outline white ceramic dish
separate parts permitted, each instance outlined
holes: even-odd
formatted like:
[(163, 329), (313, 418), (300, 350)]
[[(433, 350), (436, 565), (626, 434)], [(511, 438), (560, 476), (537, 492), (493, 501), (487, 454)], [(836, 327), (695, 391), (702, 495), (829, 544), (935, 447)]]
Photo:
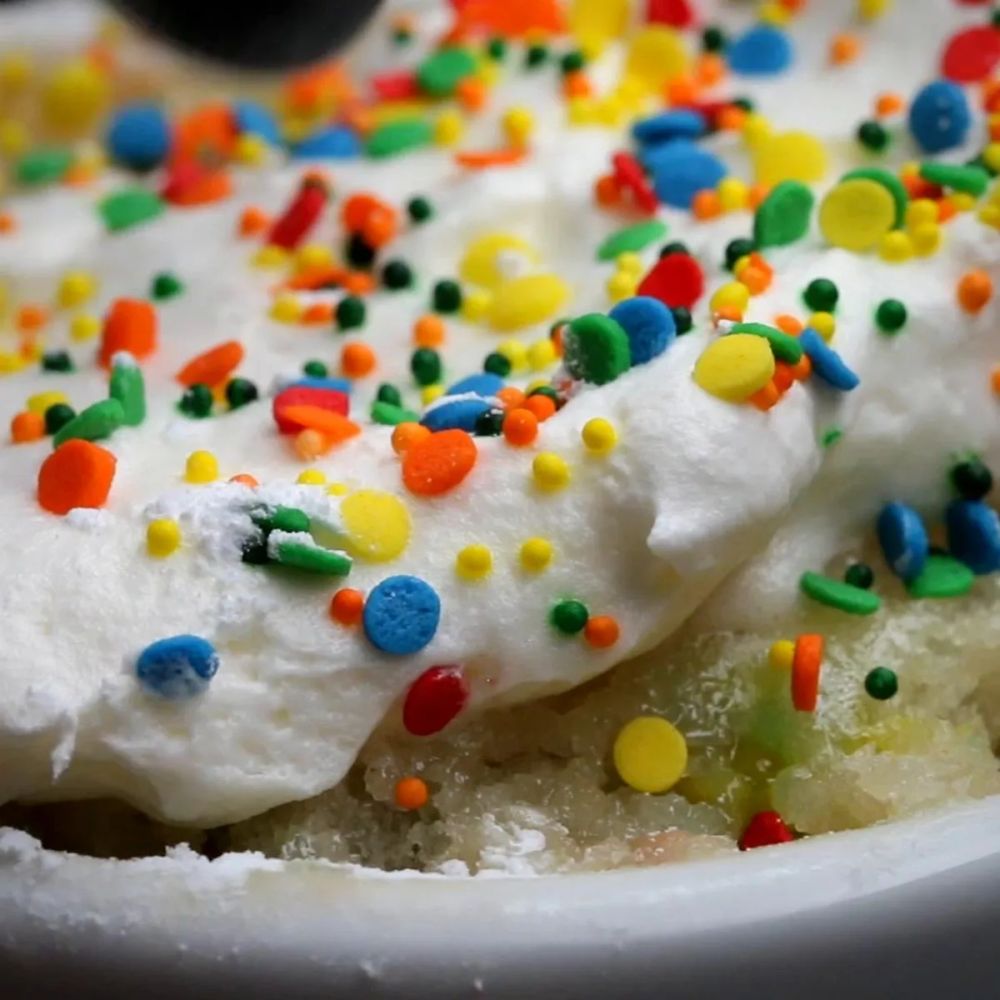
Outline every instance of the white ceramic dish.
[(562, 877), (451, 879), (431, 876), (377, 875), (320, 863), (282, 863), (239, 854), (209, 862), (191, 855), (129, 862), (102, 861), (42, 851), (29, 837), (9, 829), (0, 836), (0, 994), (11, 997), (124, 995), (151, 998), (231, 995), (292, 998), (348, 996), (745, 997), (985, 997), (998, 995), (996, 927), (1000, 926), (1000, 796), (898, 824), (824, 837), (716, 861)]

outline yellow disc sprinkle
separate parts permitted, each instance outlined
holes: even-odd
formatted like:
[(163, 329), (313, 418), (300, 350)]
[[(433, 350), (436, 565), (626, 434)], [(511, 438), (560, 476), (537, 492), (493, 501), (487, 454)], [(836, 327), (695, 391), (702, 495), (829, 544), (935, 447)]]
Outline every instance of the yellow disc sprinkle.
[(660, 793), (668, 790), (682, 777), (687, 764), (687, 746), (683, 735), (667, 720), (654, 716), (639, 716), (625, 725), (616, 736), (613, 751), (615, 768), (623, 781), (637, 791), (648, 793)]
[(89, 60), (77, 59), (58, 67), (44, 84), (41, 96), (43, 112), (47, 124), (52, 128), (64, 133), (79, 133), (91, 127), (104, 110), (110, 98), (110, 85), (106, 74)]
[(750, 334), (732, 334), (721, 338), (710, 344), (696, 362), (693, 376), (697, 384), (712, 395), (730, 402), (742, 402), (767, 385), (774, 373), (775, 367), (774, 357), (766, 339)]
[(497, 286), (487, 316), (490, 326), (499, 331), (514, 331), (552, 318), (569, 298), (569, 288), (561, 278), (550, 274), (538, 274), (514, 278)]
[(204, 484), (209, 483), (217, 479), (219, 475), (219, 469), (218, 462), (214, 454), (205, 450), (198, 450), (190, 454), (186, 460), (185, 477), (186, 481), (193, 484)]
[(502, 265), (506, 255), (516, 255), (522, 258), (525, 263), (533, 267), (538, 263), (538, 256), (533, 246), (519, 236), (502, 232), (490, 232), (479, 237), (468, 244), (459, 266), (459, 274), (464, 282), (482, 286), (487, 289), (494, 289), (509, 279), (510, 275), (504, 272)]
[(377, 490), (363, 489), (348, 496), (342, 501), (340, 509), (346, 535), (348, 551), (357, 558), (373, 562), (386, 562), (398, 558), (408, 546), (412, 529), (410, 514), (404, 502), (395, 495)]
[(561, 456), (550, 452), (544, 452), (537, 455), (533, 461), (532, 472), (535, 485), (540, 489), (547, 492), (554, 492), (565, 488), (569, 483), (571, 476), (569, 465)]
[(345, 496), (350, 492), (350, 488), (347, 484), (340, 482), (335, 482), (328, 485), (327, 484), (326, 491), (329, 495), (336, 496)]
[(492, 551), (484, 544), (472, 544), (462, 549), (456, 556), (456, 571), (461, 578), (468, 580), (477, 580), (485, 578), (492, 572)]
[(581, 436), (583, 443), (587, 450), (596, 455), (603, 455), (609, 453), (617, 445), (618, 437), (614, 424), (604, 418), (596, 417), (587, 421), (581, 431)]
[(625, 73), (639, 82), (650, 91), (658, 91), (670, 80), (682, 75), (687, 69), (689, 60), (683, 41), (678, 32), (660, 25), (651, 25), (640, 30), (632, 36), (626, 59)]
[(760, 138), (751, 148), (755, 180), (772, 186), (787, 180), (794, 180), (806, 183), (814, 183), (822, 180), (827, 170), (827, 153), (823, 143), (813, 136), (804, 132), (789, 132)]
[(539, 572), (547, 568), (553, 557), (554, 548), (551, 542), (544, 538), (536, 537), (528, 539), (522, 543), (519, 554), (522, 568), (530, 572)]
[(896, 213), (895, 202), (886, 187), (874, 181), (859, 178), (845, 181), (833, 188), (824, 199), (820, 207), (819, 222), (822, 233), (832, 245), (857, 252), (869, 250), (876, 246), (893, 227)]
[(326, 476), (321, 470), (311, 468), (302, 471), (297, 477), (296, 482), (302, 485), (324, 485), (326, 482)]
[(911, 233), (911, 237), (914, 251), (917, 256), (924, 257), (931, 256), (940, 249), (943, 238), (943, 229), (938, 223), (926, 223), (915, 227)]
[(151, 521), (147, 528), (147, 549), (150, 555), (157, 558), (166, 558), (176, 551), (181, 542), (181, 530), (177, 521), (169, 518), (162, 518)]
[(795, 648), (794, 642), (790, 640), (779, 640), (772, 644), (769, 651), (769, 663), (774, 669), (784, 671), (791, 669)]

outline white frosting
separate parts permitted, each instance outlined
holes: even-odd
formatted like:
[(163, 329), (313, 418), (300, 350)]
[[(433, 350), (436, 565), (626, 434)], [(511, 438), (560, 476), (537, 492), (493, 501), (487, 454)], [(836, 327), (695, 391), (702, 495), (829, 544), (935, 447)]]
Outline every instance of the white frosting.
[[(343, 776), (364, 741), (420, 673), (434, 664), (463, 663), (476, 707), (570, 688), (663, 639), (696, 610), (707, 626), (730, 629), (783, 617), (798, 601), (797, 577), (859, 541), (883, 501), (901, 498), (936, 516), (945, 497), (944, 475), (951, 452), (973, 448), (1000, 462), (1000, 436), (987, 372), (996, 358), (993, 309), (971, 319), (955, 305), (955, 282), (971, 266), (989, 267), (1000, 281), (1000, 254), (994, 234), (967, 215), (948, 226), (944, 253), (900, 267), (826, 248), (817, 234), (773, 254), (775, 286), (751, 303), (750, 320), (801, 311), (800, 292), (814, 276), (831, 277), (841, 290), (834, 345), (863, 381), (844, 397), (811, 383), (796, 385), (770, 413), (720, 402), (696, 386), (690, 372), (709, 337), (702, 300), (697, 327), (660, 358), (599, 389), (587, 388), (544, 425), (536, 447), (517, 450), (496, 439), (478, 439), (478, 465), (457, 491), (429, 501), (406, 494), (387, 430), (373, 428), (312, 464), (334, 481), (392, 492), (404, 498), (414, 524), (411, 545), (391, 564), (356, 562), (346, 583), (366, 591), (390, 574), (411, 573), (432, 583), (443, 603), (440, 628), (426, 649), (408, 658), (381, 655), (359, 631), (335, 626), (326, 613), (336, 582), (288, 577), (239, 562), (238, 537), (254, 499), (300, 506), (336, 531), (338, 499), (321, 488), (293, 485), (303, 465), (274, 427), (267, 400), (202, 421), (178, 415), (175, 373), (190, 356), (221, 340), (240, 339), (248, 351), (239, 372), (266, 388), (276, 373), (292, 377), (308, 357), (336, 361), (340, 338), (326, 327), (286, 326), (267, 318), (274, 275), (247, 266), (256, 245), (235, 237), (238, 214), (248, 203), (279, 211), (297, 186), (302, 164), (237, 174), (235, 197), (204, 210), (173, 209), (151, 224), (107, 237), (94, 210), (95, 193), (56, 189), (12, 201), (19, 231), (0, 239), (0, 266), (19, 298), (48, 300), (63, 271), (82, 266), (100, 276), (99, 310), (118, 296), (144, 296), (155, 273), (172, 269), (186, 284), (182, 295), (158, 305), (160, 347), (144, 366), (150, 413), (142, 427), (119, 430), (107, 443), (119, 461), (107, 510), (56, 518), (39, 509), (32, 492), (49, 441), (4, 448), (0, 460), (0, 604), (4, 625), (0, 665), (0, 760), (0, 799), (115, 795), (170, 820), (204, 825), (235, 820), (330, 787)], [(596, 246), (621, 220), (593, 208), (591, 187), (623, 139), (610, 130), (566, 129), (556, 83), (549, 72), (511, 75), (492, 97), (496, 109), (530, 99), (540, 124), (534, 155), (523, 166), (463, 176), (439, 149), (384, 162), (352, 161), (329, 164), (338, 195), (372, 189), (395, 203), (425, 193), (438, 209), (434, 222), (405, 231), (388, 253), (415, 266), (416, 289), (372, 295), (362, 337), (378, 350), (379, 369), (354, 389), (354, 415), (361, 421), (379, 381), (409, 386), (410, 330), (437, 278), (453, 276), (466, 242), (486, 230), (515, 231), (537, 246), (544, 266), (571, 283), (573, 314), (605, 309), (608, 266), (595, 261)], [(836, 16), (827, 7), (794, 26), (800, 68), (775, 80), (734, 89), (753, 94), (776, 124), (804, 125), (828, 139), (835, 162), (853, 152), (848, 138), (880, 89), (911, 93), (923, 80), (939, 37), (975, 13), (955, 6), (901, 4), (872, 34), (873, 55), (831, 79), (821, 54)], [(134, 679), (135, 654), (156, 639), (185, 632), (203, 635), (217, 646), (222, 664), (205, 695), (180, 704), (151, 697)], [(47, 346), (68, 346), (81, 370), (72, 376), (26, 372), (0, 381), (0, 413), (13, 414), (33, 392), (59, 387), (79, 409), (106, 394), (106, 375), (92, 364), (93, 347), (72, 344), (60, 316)], [(556, 636), (546, 621), (552, 603), (570, 594), (621, 622), (621, 640), (607, 652)], [(748, 230), (745, 212), (707, 225), (666, 209), (662, 216), (703, 262), (719, 261), (727, 240)], [(472, 372), (502, 337), (449, 316), (444, 356), (450, 379)], [(250, 472), (265, 486), (183, 486), (184, 457), (199, 447), (215, 452), (223, 477)], [(531, 482), (531, 459), (540, 450), (557, 452), (572, 466), (571, 485), (556, 494), (538, 494)], [(185, 538), (180, 552), (160, 561), (145, 552), (145, 525), (162, 515), (178, 518)], [(455, 554), (474, 541), (491, 546), (495, 569), (487, 580), (468, 584), (454, 573)], [(613, 421), (620, 445), (606, 459), (585, 455), (579, 429), (593, 415)], [(518, 546), (532, 535), (552, 539), (556, 554), (549, 571), (529, 577), (517, 567)], [(872, 319), (876, 303), (893, 295), (908, 304), (910, 322), (895, 339), (878, 335)], [(336, 205), (310, 239), (340, 244)], [(483, 143), (495, 142), (496, 115), (475, 126)], [(844, 439), (825, 452), (818, 440), (835, 423)], [(739, 166), (734, 142), (721, 136), (715, 147)], [(542, 327), (517, 335), (529, 343), (545, 333)], [(914, 155), (901, 136), (896, 156)]]

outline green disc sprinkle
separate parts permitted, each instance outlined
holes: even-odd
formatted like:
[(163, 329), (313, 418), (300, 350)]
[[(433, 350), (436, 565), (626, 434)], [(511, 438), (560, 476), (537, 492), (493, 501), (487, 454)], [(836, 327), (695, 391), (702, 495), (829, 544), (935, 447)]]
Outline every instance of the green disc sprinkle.
[(328, 550), (307, 542), (290, 540), (279, 542), (271, 553), (272, 558), (279, 564), (314, 574), (328, 576), (345, 576), (351, 571), (352, 561), (345, 553)]
[(986, 170), (977, 166), (967, 166), (933, 162), (921, 163), (919, 170), (921, 178), (931, 183), (981, 197), (989, 186), (990, 176)]
[(374, 400), (371, 406), (370, 415), (373, 422), (388, 426), (395, 426), (401, 423), (419, 421), (419, 415), (404, 407), (382, 400)]
[(439, 49), (423, 61), (417, 69), (417, 81), (424, 92), (434, 97), (446, 97), (452, 95), (460, 82), (475, 72), (476, 64), (474, 56), (466, 49), (455, 47), (446, 47)]
[(890, 171), (879, 168), (872, 167), (855, 169), (842, 176), (841, 181), (856, 179), (870, 180), (884, 187), (892, 197), (895, 205), (895, 226), (900, 227), (904, 224), (907, 205), (909, 201), (909, 196), (907, 190), (897, 176)]
[(428, 144), (432, 141), (433, 132), (431, 124), (423, 119), (403, 119), (383, 124), (373, 130), (366, 141), (366, 151), (372, 158), (387, 158)]
[(117, 399), (109, 398), (92, 404), (63, 426), (53, 437), (53, 447), (56, 448), (69, 439), (99, 440), (110, 436), (114, 431), (125, 423), (125, 413), (121, 402)]
[(618, 230), (607, 237), (598, 248), (597, 254), (598, 260), (612, 260), (621, 254), (627, 252), (637, 252), (642, 250), (650, 244), (664, 237), (667, 232), (667, 225), (658, 220), (648, 220)]
[(146, 401), (144, 377), (140, 368), (128, 352), (120, 352), (112, 357), (112, 367), (109, 382), (109, 397), (119, 402), (123, 412), (123, 423), (127, 426), (138, 426), (144, 421), (146, 414)]
[(853, 615), (871, 615), (881, 608), (881, 598), (875, 593), (814, 572), (805, 572), (800, 579), (800, 588), (810, 599)]
[(923, 571), (908, 586), (908, 593), (915, 598), (948, 598), (966, 595), (972, 588), (975, 578), (973, 571), (961, 562), (947, 555), (932, 554), (927, 557)]
[(755, 214), (753, 238), (757, 247), (782, 246), (793, 243), (804, 237), (808, 231), (815, 200), (811, 190), (801, 182), (790, 180), (778, 183), (758, 207)]
[(749, 334), (762, 337), (768, 341), (775, 359), (794, 365), (802, 359), (803, 349), (798, 339), (784, 333), (777, 329), (766, 324), (752, 322), (736, 324), (729, 330), (729, 334)]
[(573, 320), (564, 329), (564, 359), (567, 370), (573, 377), (593, 384), (602, 385), (612, 381), (629, 369), (631, 362), (630, 344), (626, 333), (616, 321), (602, 314), (586, 314)]
[(73, 154), (71, 150), (60, 148), (39, 148), (28, 152), (17, 162), (16, 177), (20, 183), (28, 185), (38, 185), (58, 181), (73, 163)]
[(160, 215), (164, 209), (164, 202), (154, 193), (142, 188), (129, 188), (114, 192), (102, 200), (99, 205), (99, 210), (108, 230), (112, 232), (123, 230), (150, 220)]
[(288, 532), (308, 532), (311, 524), (309, 516), (299, 508), (278, 505), (274, 508), (252, 513), (252, 518), (257, 525), (267, 530), (278, 530)]

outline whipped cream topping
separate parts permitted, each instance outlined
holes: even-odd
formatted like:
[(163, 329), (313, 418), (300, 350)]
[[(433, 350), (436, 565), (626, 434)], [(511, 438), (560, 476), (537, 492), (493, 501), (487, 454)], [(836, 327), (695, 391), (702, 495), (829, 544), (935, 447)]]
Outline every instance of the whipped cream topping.
[[(828, 247), (818, 233), (767, 255), (777, 274), (772, 289), (751, 299), (748, 320), (802, 312), (801, 292), (814, 277), (832, 278), (840, 291), (834, 347), (862, 380), (853, 394), (800, 382), (769, 412), (716, 400), (691, 380), (695, 362), (713, 336), (706, 295), (695, 311), (695, 329), (654, 360), (601, 387), (586, 387), (544, 424), (534, 447), (513, 449), (501, 439), (477, 438), (477, 465), (461, 486), (441, 498), (423, 499), (406, 493), (388, 429), (370, 426), (364, 416), (381, 380), (410, 387), (411, 325), (426, 310), (433, 281), (455, 275), (466, 245), (487, 230), (516, 233), (536, 248), (542, 269), (570, 284), (570, 315), (607, 310), (608, 265), (595, 259), (597, 245), (622, 222), (593, 204), (592, 184), (627, 141), (619, 129), (569, 128), (553, 74), (510, 72), (492, 92), (494, 109), (530, 102), (539, 123), (529, 159), (515, 167), (463, 174), (447, 151), (427, 150), (385, 161), (328, 162), (338, 200), (368, 190), (396, 205), (423, 194), (437, 209), (434, 221), (404, 231), (387, 252), (415, 268), (413, 289), (369, 295), (362, 339), (378, 351), (378, 370), (353, 386), (352, 413), (365, 432), (312, 463), (331, 483), (392, 493), (405, 501), (413, 531), (404, 553), (388, 564), (356, 558), (345, 584), (365, 592), (390, 575), (411, 574), (431, 583), (442, 603), (441, 623), (429, 646), (406, 658), (379, 653), (360, 630), (339, 627), (326, 612), (336, 582), (283, 575), (240, 562), (239, 549), (255, 503), (299, 506), (336, 537), (344, 531), (338, 494), (295, 481), (305, 464), (276, 432), (267, 399), (199, 421), (178, 413), (175, 374), (188, 359), (213, 344), (236, 338), (247, 350), (238, 372), (265, 389), (275, 376), (295, 377), (308, 357), (335, 361), (340, 345), (329, 327), (289, 326), (269, 318), (274, 275), (248, 266), (256, 246), (236, 237), (240, 213), (249, 203), (275, 214), (294, 196), (302, 162), (234, 171), (235, 195), (213, 206), (170, 210), (147, 225), (108, 235), (94, 202), (123, 179), (111, 171), (90, 189), (56, 188), (10, 201), (18, 230), (0, 238), (0, 269), (17, 301), (49, 301), (62, 273), (83, 267), (100, 278), (95, 314), (120, 296), (143, 297), (155, 273), (172, 270), (185, 283), (183, 294), (158, 304), (159, 349), (144, 365), (149, 413), (141, 427), (119, 429), (106, 443), (119, 462), (106, 509), (58, 519), (40, 509), (33, 496), (38, 467), (52, 442), (5, 446), (0, 457), (0, 600), (5, 626), (0, 662), (0, 756), (0, 800), (116, 796), (172, 821), (202, 825), (233, 821), (328, 788), (341, 778), (376, 725), (398, 725), (398, 703), (410, 684), (431, 665), (461, 664), (474, 709), (573, 687), (665, 638), (695, 612), (706, 628), (737, 629), (780, 620), (796, 607), (798, 575), (861, 543), (882, 503), (897, 498), (936, 518), (946, 499), (945, 471), (953, 453), (971, 449), (1000, 464), (1000, 430), (988, 372), (997, 357), (992, 309), (970, 317), (955, 304), (956, 282), (973, 266), (1000, 276), (1000, 251), (994, 233), (968, 214), (949, 224), (943, 252), (899, 266)], [(881, 89), (910, 94), (926, 80), (942, 35), (977, 16), (956, 4), (902, 4), (870, 30), (867, 57), (832, 74), (824, 48), (844, 13), (823, 3), (789, 27), (798, 53), (794, 70), (769, 81), (733, 80), (781, 128), (803, 127), (827, 141), (831, 164), (825, 187), (857, 159), (852, 133)], [(135, 682), (135, 658), (150, 642), (183, 632), (207, 637), (222, 663), (206, 694), (183, 704), (158, 700)], [(13, 414), (35, 392), (59, 388), (78, 410), (107, 394), (106, 374), (93, 363), (94, 347), (70, 342), (66, 318), (58, 317), (47, 347), (67, 347), (80, 369), (72, 375), (25, 371), (0, 380), (2, 411)], [(720, 265), (726, 243), (750, 227), (746, 212), (699, 224), (687, 214), (663, 207), (658, 214), (705, 265), (709, 291), (730, 278)], [(618, 619), (622, 635), (609, 649), (594, 649), (551, 629), (548, 609), (565, 596)], [(505, 336), (449, 315), (445, 383), (474, 371)], [(549, 494), (532, 485), (532, 459), (541, 451), (559, 454), (570, 466), (569, 486)], [(178, 520), (183, 546), (168, 559), (151, 559), (145, 544), (147, 523), (162, 516)], [(475, 583), (456, 575), (455, 555), (470, 543), (490, 546), (494, 571)], [(586, 453), (579, 432), (592, 416), (612, 421), (620, 443), (604, 458)], [(204, 486), (183, 484), (185, 457), (199, 448), (216, 455), (223, 480)], [(876, 304), (891, 296), (906, 302), (910, 320), (898, 337), (881, 337), (873, 321)], [(519, 546), (531, 536), (551, 540), (555, 554), (546, 572), (526, 574), (518, 563)], [(747, 170), (736, 140), (724, 133), (707, 141), (739, 173)], [(342, 234), (335, 201), (309, 240), (337, 244)], [(611, 50), (593, 70), (594, 80), (614, 79), (619, 53)], [(723, 23), (747, 24), (750, 13), (706, 4)], [(469, 138), (495, 135), (497, 115), (477, 119)], [(258, 478), (259, 489), (223, 481), (242, 472)], [(546, 334), (544, 325), (514, 335), (527, 344)], [(894, 160), (917, 155), (901, 135)], [(835, 426), (843, 437), (829, 448), (821, 440)], [(308, 301), (336, 301), (337, 293), (314, 292)], [(968, 149), (982, 146), (978, 120)]]

